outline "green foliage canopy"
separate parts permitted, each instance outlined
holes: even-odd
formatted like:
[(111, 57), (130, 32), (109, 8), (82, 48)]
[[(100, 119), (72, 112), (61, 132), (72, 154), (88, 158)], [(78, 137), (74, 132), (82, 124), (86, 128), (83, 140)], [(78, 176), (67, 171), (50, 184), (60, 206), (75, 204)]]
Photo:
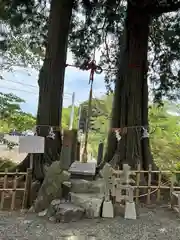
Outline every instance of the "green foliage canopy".
[(6, 132), (10, 130), (11, 129), (15, 129), (19, 131), (23, 131), (27, 129), (31, 129), (34, 127), (35, 123), (35, 116), (34, 118), (31, 114), (23, 112), (21, 109), (21, 104), (25, 102), (24, 100), (11, 93), (6, 94), (1, 92), (0, 93), (0, 118), (1, 132)]

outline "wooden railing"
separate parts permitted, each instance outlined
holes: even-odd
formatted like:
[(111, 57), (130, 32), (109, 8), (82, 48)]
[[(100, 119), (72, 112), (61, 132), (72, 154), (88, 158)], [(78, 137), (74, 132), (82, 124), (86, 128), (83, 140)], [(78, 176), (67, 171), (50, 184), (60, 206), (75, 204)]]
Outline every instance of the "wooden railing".
[(24, 209), (28, 208), (31, 203), (30, 202), (30, 196), (32, 180), (32, 170), (28, 169), (27, 172), (17, 172), (19, 171), (13, 172), (8, 172), (8, 169), (5, 169), (5, 172), (0, 172), (0, 210), (7, 210)]
[[(130, 173), (135, 181), (135, 182), (136, 183), (132, 184), (134, 188), (134, 197), (137, 204), (141, 198), (146, 198), (146, 202), (147, 204), (151, 204), (151, 195), (155, 196), (155, 199), (158, 203), (161, 199), (161, 197), (165, 190), (168, 194), (169, 198), (170, 198), (172, 191), (177, 190), (175, 191), (180, 191), (180, 183), (179, 185), (176, 181), (176, 184), (174, 180), (178, 173), (180, 175), (180, 171), (173, 171), (173, 172), (169, 170), (152, 170), (152, 166), (150, 164), (148, 170), (142, 170), (140, 166), (141, 165), (137, 165), (137, 170), (131, 170)], [(145, 175), (146, 179), (145, 184), (142, 180), (142, 179), (141, 175)], [(151, 175), (156, 174), (157, 181), (153, 181), (153, 177)], [(122, 173), (122, 171), (120, 170), (116, 170), (117, 175)], [(166, 178), (168, 180), (163, 180)]]

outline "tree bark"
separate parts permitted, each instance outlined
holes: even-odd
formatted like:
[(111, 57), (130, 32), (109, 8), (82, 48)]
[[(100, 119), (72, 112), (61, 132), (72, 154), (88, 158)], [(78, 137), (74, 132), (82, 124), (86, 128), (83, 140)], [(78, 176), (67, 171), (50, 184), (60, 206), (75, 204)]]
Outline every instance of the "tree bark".
[[(121, 128), (121, 135), (122, 137), (118, 144), (115, 138), (115, 134), (110, 131), (108, 142), (107, 154), (105, 156), (105, 161), (111, 162), (114, 165), (118, 164), (121, 167), (123, 163), (128, 163), (132, 168), (136, 168), (137, 164), (140, 163), (142, 168), (146, 169), (150, 163), (153, 163), (148, 138), (142, 138), (142, 132), (143, 130), (141, 126), (148, 127), (148, 103), (147, 66), (148, 39), (149, 33), (149, 25), (151, 20), (151, 16), (142, 11), (133, 7), (129, 2), (128, 4), (127, 14), (125, 24), (125, 43), (123, 51), (121, 55), (119, 69), (115, 86), (115, 92), (112, 113), (112, 117), (111, 128)], [(114, 157), (118, 154), (118, 158)]]
[[(74, 0), (52, 0), (51, 5), (49, 19), (48, 34), (45, 58), (43, 65), (40, 71), (39, 78), (39, 98), (37, 118), (37, 135), (45, 137), (45, 154), (34, 154), (34, 168), (33, 170), (34, 178), (38, 180), (43, 180), (44, 176), (44, 165), (50, 165), (54, 161), (60, 160), (61, 144), (61, 133), (60, 129), (63, 99), (64, 79), (66, 60), (68, 40), (68, 34), (71, 20), (73, 4)], [(55, 139), (47, 138), (49, 132), (51, 125), (55, 134)], [(24, 168), (28, 165), (29, 155), (20, 166)]]

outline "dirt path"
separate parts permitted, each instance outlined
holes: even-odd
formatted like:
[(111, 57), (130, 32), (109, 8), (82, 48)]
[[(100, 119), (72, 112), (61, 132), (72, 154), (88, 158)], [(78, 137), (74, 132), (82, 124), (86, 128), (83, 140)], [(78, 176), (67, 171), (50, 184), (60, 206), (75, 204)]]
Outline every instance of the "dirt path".
[[(3, 240), (74, 240), (142, 240), (180, 240), (180, 220), (174, 212), (172, 212), (166, 208), (149, 209), (145, 208), (140, 210), (140, 217), (136, 220), (124, 220), (121, 216), (114, 219), (83, 220), (83, 221), (66, 224), (59, 223), (55, 224), (32, 214), (25, 215), (18, 213), (11, 214), (4, 212), (0, 212), (0, 239)], [(73, 235), (77, 237), (72, 238)]]

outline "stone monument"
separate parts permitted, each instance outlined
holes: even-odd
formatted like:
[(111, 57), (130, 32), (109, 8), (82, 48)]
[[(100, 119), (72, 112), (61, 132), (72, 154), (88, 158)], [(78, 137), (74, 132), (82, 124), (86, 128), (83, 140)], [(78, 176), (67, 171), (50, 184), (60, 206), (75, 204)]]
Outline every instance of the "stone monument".
[[(116, 202), (120, 202), (119, 203), (123, 200), (125, 201), (125, 216), (124, 214), (125, 219), (136, 219), (136, 210), (134, 201), (133, 197), (134, 189), (130, 184), (135, 182), (134, 181), (130, 176), (133, 175), (130, 170), (130, 166), (127, 164), (123, 164), (123, 169), (122, 173), (119, 174), (119, 178), (116, 179), (114, 183), (115, 185), (116, 183), (115, 194)], [(123, 190), (125, 190), (125, 194), (122, 193)]]
[(112, 202), (110, 198), (110, 192), (112, 188), (112, 183), (113, 169), (110, 164), (106, 163), (100, 173), (103, 178), (104, 182), (104, 200), (102, 208), (102, 217), (107, 218), (113, 218), (114, 216), (114, 208)]
[(68, 170), (72, 163), (78, 159), (76, 159), (77, 155), (77, 131), (75, 130), (64, 130), (63, 133), (63, 143), (62, 147), (60, 160), (61, 162), (61, 166), (62, 166), (64, 170)]

